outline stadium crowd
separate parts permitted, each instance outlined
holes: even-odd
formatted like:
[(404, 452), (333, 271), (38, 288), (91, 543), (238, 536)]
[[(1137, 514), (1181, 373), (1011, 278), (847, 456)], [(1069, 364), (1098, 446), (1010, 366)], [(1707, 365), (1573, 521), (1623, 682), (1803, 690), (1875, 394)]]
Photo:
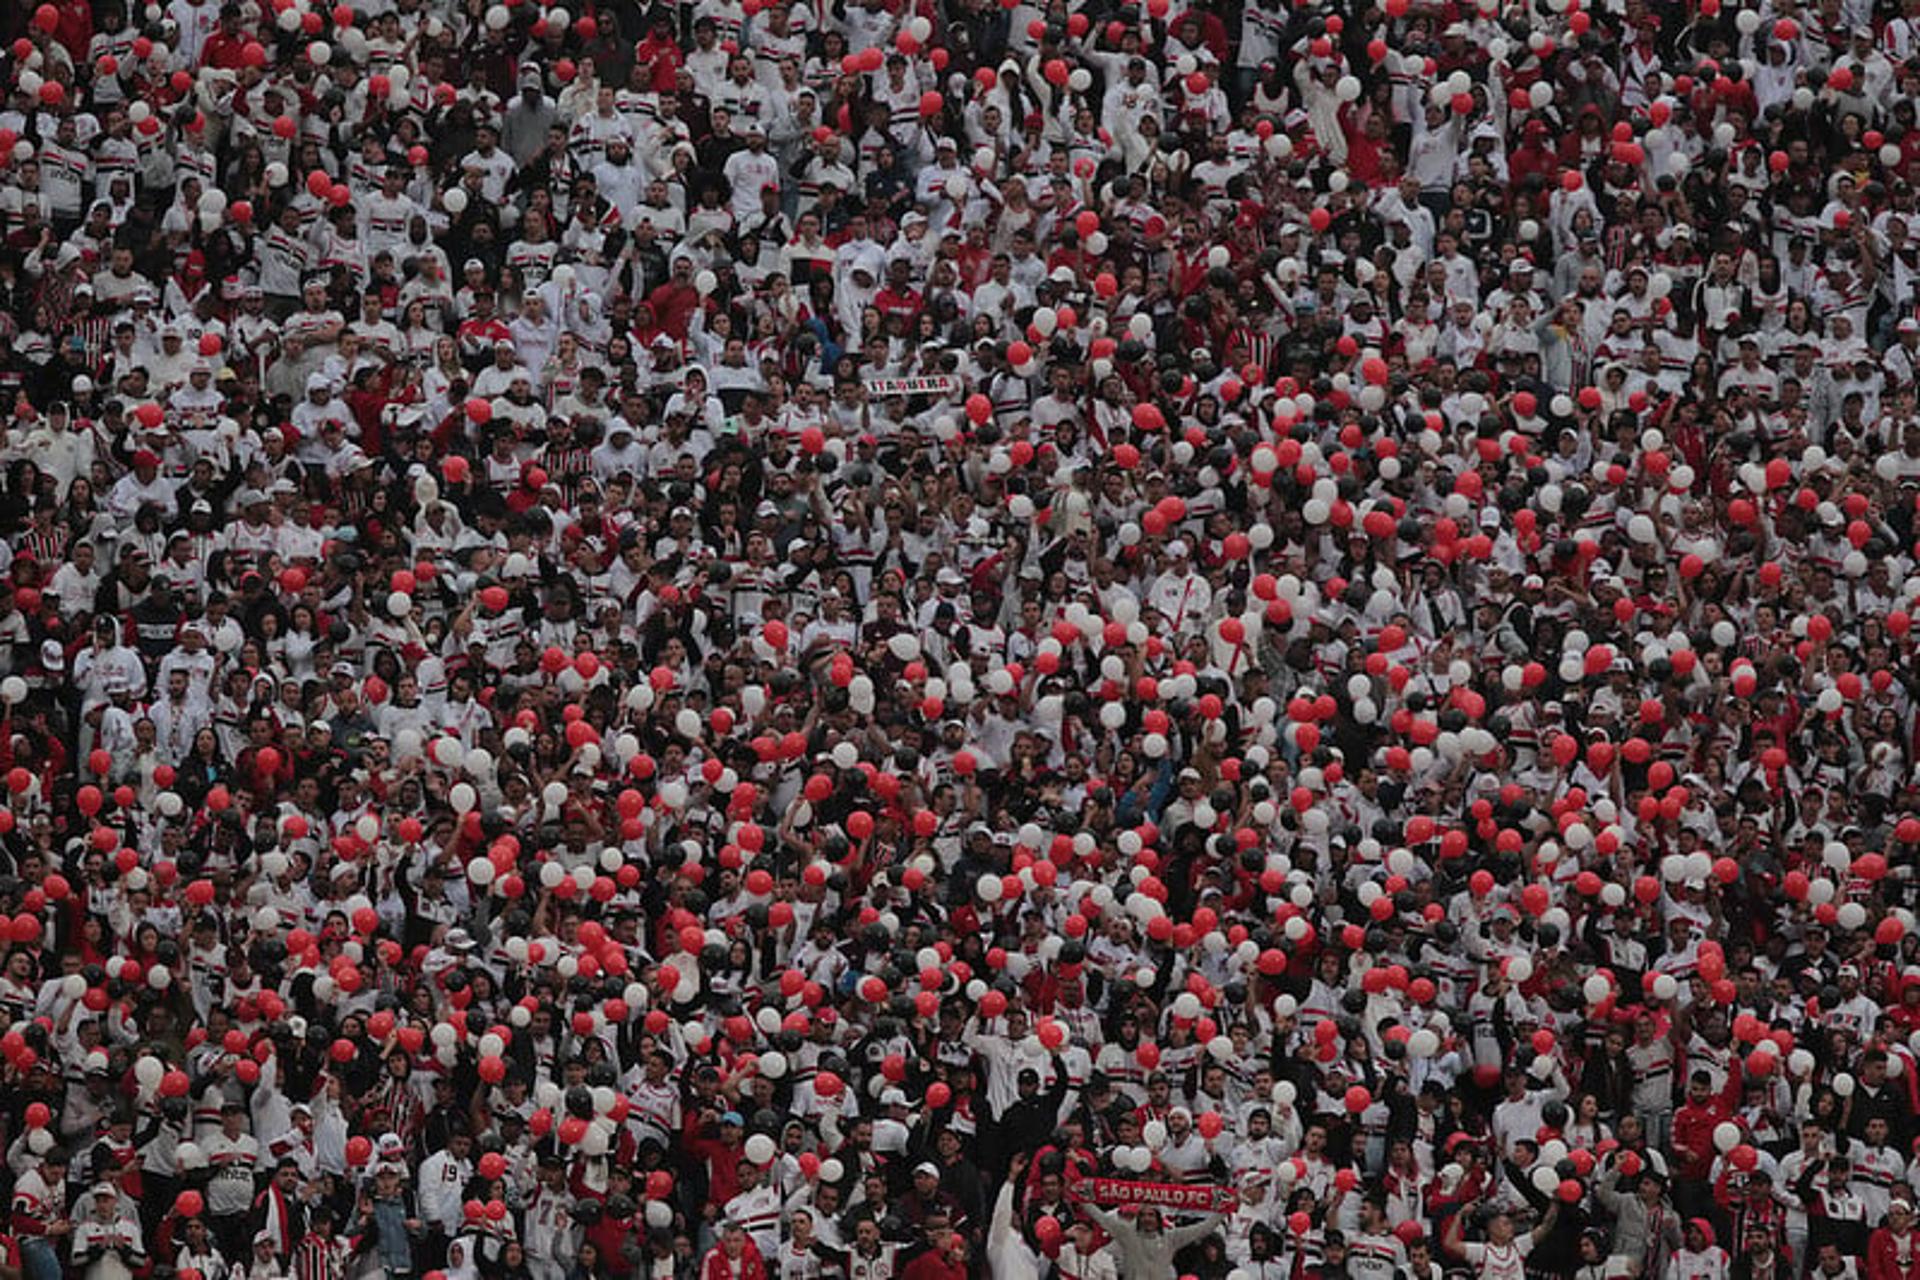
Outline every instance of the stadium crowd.
[(1920, 734), (1913, 609), (1920, 592), (1920, 0), (1229, 0), (712, 0), (548, 6), (537, 0), (12, 0), (0, 27), (0, 1149), (0, 1277), (57, 1280), (1920, 1280)]

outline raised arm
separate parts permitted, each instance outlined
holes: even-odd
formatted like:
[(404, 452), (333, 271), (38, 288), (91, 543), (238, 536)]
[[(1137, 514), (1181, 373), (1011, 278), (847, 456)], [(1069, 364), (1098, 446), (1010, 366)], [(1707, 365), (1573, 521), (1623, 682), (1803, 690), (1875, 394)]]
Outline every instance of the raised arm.
[(1166, 1236), (1171, 1247), (1176, 1250), (1201, 1239), (1214, 1231), (1223, 1219), (1223, 1214), (1213, 1213), (1200, 1221), (1167, 1231)]
[(1479, 1200), (1473, 1200), (1461, 1205), (1449, 1219), (1442, 1233), (1442, 1250), (1451, 1256), (1464, 1259), (1466, 1252), (1463, 1236), (1466, 1217)]

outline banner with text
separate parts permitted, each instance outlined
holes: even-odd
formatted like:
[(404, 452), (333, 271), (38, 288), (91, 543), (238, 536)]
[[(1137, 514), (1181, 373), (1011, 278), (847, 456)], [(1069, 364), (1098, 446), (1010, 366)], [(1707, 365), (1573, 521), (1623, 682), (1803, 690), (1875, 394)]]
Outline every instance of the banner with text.
[(1115, 1207), (1152, 1205), (1159, 1208), (1203, 1212), (1224, 1212), (1233, 1208), (1237, 1198), (1232, 1188), (1202, 1184), (1172, 1184), (1105, 1178), (1081, 1179), (1075, 1189), (1080, 1196), (1103, 1206)]
[(921, 375), (923, 376), (881, 377), (865, 380), (864, 387), (868, 394), (874, 396), (911, 395), (945, 395), (956, 387), (958, 380), (950, 375)]

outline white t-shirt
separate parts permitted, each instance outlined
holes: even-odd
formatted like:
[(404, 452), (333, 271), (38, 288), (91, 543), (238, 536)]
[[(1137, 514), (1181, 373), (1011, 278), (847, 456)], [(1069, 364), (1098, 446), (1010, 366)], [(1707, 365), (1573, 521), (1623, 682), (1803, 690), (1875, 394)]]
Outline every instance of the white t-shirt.
[(1477, 1243), (1464, 1244), (1464, 1254), (1469, 1264), (1475, 1268), (1478, 1280), (1524, 1280), (1524, 1260), (1531, 1251), (1534, 1242), (1532, 1235), (1519, 1235), (1505, 1246)]

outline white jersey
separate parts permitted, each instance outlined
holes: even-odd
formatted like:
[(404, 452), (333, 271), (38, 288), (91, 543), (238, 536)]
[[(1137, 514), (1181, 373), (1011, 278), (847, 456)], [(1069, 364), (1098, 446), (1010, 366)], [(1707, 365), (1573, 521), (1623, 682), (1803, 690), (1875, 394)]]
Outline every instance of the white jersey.
[(1533, 1246), (1532, 1235), (1518, 1235), (1509, 1244), (1498, 1246), (1485, 1243), (1468, 1243), (1463, 1246), (1465, 1257), (1474, 1270), (1476, 1280), (1524, 1280), (1526, 1258)]
[(1407, 1267), (1407, 1257), (1404, 1245), (1400, 1239), (1390, 1234), (1358, 1234), (1349, 1242), (1348, 1271), (1351, 1280), (1393, 1280)]
[(201, 1143), (209, 1165), (214, 1171), (206, 1193), (206, 1208), (211, 1215), (219, 1217), (245, 1213), (251, 1208), (254, 1192), (254, 1178), (259, 1163), (260, 1151), (258, 1141), (249, 1133), (230, 1139), (223, 1133), (216, 1133)]
[(71, 1239), (72, 1256), (77, 1265), (84, 1262), (84, 1269), (78, 1271), (84, 1280), (130, 1280), (134, 1270), (144, 1265), (145, 1257), (139, 1223), (123, 1214), (104, 1222), (91, 1217), (74, 1224)]
[(1729, 1260), (1725, 1251), (1717, 1247), (1711, 1247), (1697, 1252), (1682, 1248), (1674, 1253), (1668, 1263), (1667, 1280), (1726, 1280), (1729, 1270)]
[(759, 1187), (739, 1193), (724, 1205), (724, 1216), (738, 1223), (764, 1258), (774, 1253), (780, 1241), (782, 1218), (782, 1202), (778, 1191), (769, 1184), (764, 1183)]

